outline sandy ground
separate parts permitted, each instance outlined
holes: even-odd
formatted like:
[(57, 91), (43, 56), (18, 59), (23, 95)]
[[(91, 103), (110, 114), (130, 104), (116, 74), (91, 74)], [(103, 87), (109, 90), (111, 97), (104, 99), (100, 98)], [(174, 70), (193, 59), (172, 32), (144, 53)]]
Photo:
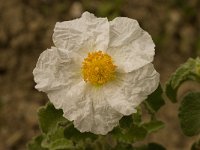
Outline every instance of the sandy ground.
[[(52, 44), (52, 35), (54, 26), (57, 21), (69, 20), (78, 16), (85, 10), (93, 12), (99, 16), (106, 15), (117, 15), (130, 17), (138, 20), (143, 29), (149, 32), (152, 36), (156, 44), (156, 54), (154, 63), (156, 68), (161, 75), (161, 82), (163, 86), (170, 75), (180, 64), (184, 62), (190, 57), (194, 57), (200, 53), (200, 2), (197, 0), (189, 1), (171, 0), (167, 1), (159, 0), (152, 1), (146, 0), (125, 0), (119, 5), (115, 6), (115, 0), (112, 4), (114, 8), (106, 10), (104, 8), (110, 4), (106, 1), (95, 1), (89, 0), (85, 1), (61, 0), (36, 0), (32, 1), (24, 0), (0, 0), (0, 121), (0, 150), (24, 150), (26, 142), (39, 133), (37, 118), (37, 111), (38, 107), (46, 103), (48, 100), (45, 94), (41, 93), (34, 89), (34, 85), (32, 71), (36, 63), (40, 53), (47, 48), (50, 48)], [(166, 123), (166, 128), (159, 132), (148, 137), (146, 141), (156, 141), (166, 146), (167, 150), (188, 150), (191, 145), (192, 138), (185, 137), (180, 130), (177, 115), (178, 104), (173, 104), (168, 101), (158, 114), (158, 117)]]

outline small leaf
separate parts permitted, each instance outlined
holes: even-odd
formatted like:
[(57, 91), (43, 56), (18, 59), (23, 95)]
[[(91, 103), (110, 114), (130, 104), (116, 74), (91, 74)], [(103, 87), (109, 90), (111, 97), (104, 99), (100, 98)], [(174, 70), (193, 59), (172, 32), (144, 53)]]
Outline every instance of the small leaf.
[(143, 140), (147, 135), (147, 132), (144, 127), (140, 127), (135, 125), (132, 125), (131, 127), (125, 130), (119, 128), (115, 128), (111, 133), (118, 141), (128, 143), (132, 143), (134, 142)]
[(147, 132), (144, 127), (134, 126), (127, 131), (127, 135), (129, 138), (133, 137), (134, 141), (138, 141), (142, 140), (147, 136)]
[(58, 127), (54, 130), (53, 130), (47, 134), (47, 138), (50, 142), (55, 141), (55, 140), (64, 138), (64, 133), (65, 127), (59, 126), (58, 124)]
[(163, 100), (162, 95), (163, 91), (161, 85), (159, 85), (157, 89), (150, 95), (148, 97), (146, 101), (145, 101), (147, 105), (148, 108), (152, 110), (150, 111), (157, 112), (165, 103), (164, 98)]
[(48, 104), (44, 107), (41, 107), (38, 112), (38, 116), (39, 122), (40, 127), (43, 133), (47, 133), (52, 130), (56, 127), (58, 122), (65, 121), (67, 120), (61, 115), (63, 114), (62, 110), (58, 110), (54, 108), (54, 106), (50, 103), (46, 103)]
[(200, 133), (200, 92), (191, 92), (184, 97), (179, 110), (179, 117), (181, 126), (183, 131), (185, 135), (190, 136), (196, 135)]
[(54, 141), (50, 144), (50, 150), (56, 150), (67, 149), (72, 150), (70, 149), (75, 149), (74, 145), (73, 145), (72, 141), (70, 141), (64, 138), (60, 138), (62, 139), (58, 139)]
[(64, 133), (64, 131), (67, 125), (67, 123), (65, 127), (62, 123), (58, 123), (56, 127), (47, 133), (46, 138), (43, 140), (42, 145), (42, 146), (51, 150), (56, 150), (65, 149), (74, 148), (74, 146), (71, 140), (65, 138)]
[(146, 123), (142, 125), (148, 132), (149, 133), (154, 132), (164, 127), (164, 123), (162, 121), (158, 121), (156, 120), (154, 121), (153, 121)]
[(75, 128), (74, 129), (74, 125), (72, 123), (70, 124), (65, 128), (64, 132), (64, 136), (68, 139), (70, 139), (74, 141), (85, 140), (89, 138), (89, 139), (94, 140), (98, 138), (98, 136), (92, 133), (86, 132), (82, 133)]
[(42, 135), (40, 135), (38, 136), (33, 139), (28, 143), (27, 148), (29, 150), (47, 150), (47, 149), (42, 147), (41, 144), (41, 143), (43, 140), (44, 136)]
[(133, 123), (133, 119), (132, 115), (128, 115), (130, 116), (123, 116), (121, 120), (120, 118), (119, 125), (120, 123), (120, 127), (125, 128), (129, 128)]
[(172, 102), (177, 102), (176, 95), (177, 95), (177, 91), (180, 86), (183, 82), (187, 80), (191, 80), (200, 82), (200, 58), (198, 57), (195, 59), (191, 59), (191, 58), (184, 64), (177, 69), (175, 73), (172, 74), (166, 85), (166, 91), (165, 91), (167, 96), (169, 97)]
[(138, 107), (137, 109), (137, 113), (135, 113), (132, 115), (133, 119), (133, 122), (134, 124), (139, 126), (141, 124), (142, 120), (142, 111), (141, 107)]
[(114, 149), (115, 150), (134, 150), (132, 144), (122, 143), (118, 142), (118, 143)]

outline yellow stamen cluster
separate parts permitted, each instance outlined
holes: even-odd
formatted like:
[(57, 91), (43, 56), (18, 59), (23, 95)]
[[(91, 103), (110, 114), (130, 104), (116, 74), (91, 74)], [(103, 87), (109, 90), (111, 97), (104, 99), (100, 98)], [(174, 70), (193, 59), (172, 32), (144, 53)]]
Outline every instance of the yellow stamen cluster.
[(113, 63), (112, 59), (108, 54), (104, 53), (101, 51), (96, 51), (98, 52), (93, 52), (89, 53), (87, 58), (85, 58), (82, 64), (82, 74), (85, 82), (90, 82), (91, 84), (98, 85), (102, 85), (102, 84), (106, 83), (114, 78), (115, 74), (116, 67)]

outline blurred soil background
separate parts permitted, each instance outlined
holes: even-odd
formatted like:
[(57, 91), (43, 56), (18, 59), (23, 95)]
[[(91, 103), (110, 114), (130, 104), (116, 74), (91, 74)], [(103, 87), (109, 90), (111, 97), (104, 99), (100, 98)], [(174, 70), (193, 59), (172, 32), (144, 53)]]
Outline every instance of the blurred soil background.
[[(80, 1), (74, 0), (0, 0), (0, 150), (24, 150), (26, 144), (31, 138), (39, 133), (39, 129), (37, 119), (37, 111), (38, 107), (45, 104), (48, 100), (45, 94), (37, 91), (34, 86), (32, 71), (35, 66), (40, 53), (53, 45), (52, 40), (53, 29), (56, 22), (60, 21), (69, 20), (80, 16), (83, 11), (87, 10), (99, 16), (107, 16), (111, 19), (118, 16), (126, 16), (138, 20), (142, 28), (149, 32), (156, 44), (156, 54), (154, 62), (156, 68), (161, 75), (161, 82), (163, 86), (170, 75), (176, 68), (190, 57), (195, 57), (200, 54), (200, 0), (114, 0), (110, 1), (106, 0), (84, 0)], [(146, 138), (146, 142), (157, 142), (164, 145), (169, 150), (189, 150), (193, 139), (184, 136), (180, 130), (177, 115), (178, 104), (173, 104), (166, 100), (166, 105), (160, 110), (158, 117), (166, 123), (166, 128)]]

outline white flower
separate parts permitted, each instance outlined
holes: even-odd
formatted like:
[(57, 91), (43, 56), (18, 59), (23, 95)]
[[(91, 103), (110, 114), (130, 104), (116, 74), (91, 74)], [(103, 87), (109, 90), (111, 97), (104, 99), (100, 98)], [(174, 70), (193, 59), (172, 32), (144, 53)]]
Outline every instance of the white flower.
[(46, 92), (50, 100), (57, 109), (62, 109), (64, 117), (72, 121), (75, 127), (82, 132), (91, 132), (97, 134), (106, 134), (118, 125), (119, 121), (123, 115), (129, 115), (136, 112), (136, 107), (152, 93), (157, 87), (159, 83), (159, 75), (155, 70), (152, 64), (155, 46), (149, 34), (141, 29), (137, 21), (124, 17), (119, 17), (109, 22), (106, 18), (98, 18), (86, 11), (80, 18), (74, 20), (56, 23), (53, 36), (53, 41), (56, 47), (49, 48), (41, 54), (37, 63), (36, 67), (33, 72), (35, 82), (37, 83), (36, 88), (40, 91)]

